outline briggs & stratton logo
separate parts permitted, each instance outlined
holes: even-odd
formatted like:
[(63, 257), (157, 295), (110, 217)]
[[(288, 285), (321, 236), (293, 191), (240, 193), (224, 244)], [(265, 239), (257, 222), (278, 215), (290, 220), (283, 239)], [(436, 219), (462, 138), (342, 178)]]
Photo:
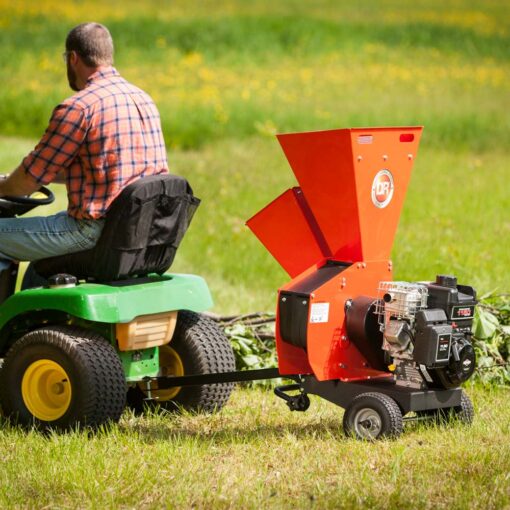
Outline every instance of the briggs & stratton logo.
[(383, 169), (378, 172), (374, 178), (373, 182), (371, 195), (373, 204), (379, 208), (384, 208), (389, 204), (393, 196), (394, 188), (394, 182), (393, 177), (390, 171), (386, 169)]

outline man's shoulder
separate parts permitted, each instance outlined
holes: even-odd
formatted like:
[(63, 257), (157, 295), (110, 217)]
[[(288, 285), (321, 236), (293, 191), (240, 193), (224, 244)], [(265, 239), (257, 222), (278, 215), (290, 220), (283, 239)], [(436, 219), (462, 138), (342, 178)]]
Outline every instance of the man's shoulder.
[(97, 104), (116, 96), (128, 95), (141, 97), (147, 102), (154, 102), (148, 93), (126, 80), (118, 74), (117, 74), (106, 79), (96, 80), (89, 84), (86, 88), (75, 93), (64, 100), (60, 105), (70, 108), (85, 110), (93, 109)]

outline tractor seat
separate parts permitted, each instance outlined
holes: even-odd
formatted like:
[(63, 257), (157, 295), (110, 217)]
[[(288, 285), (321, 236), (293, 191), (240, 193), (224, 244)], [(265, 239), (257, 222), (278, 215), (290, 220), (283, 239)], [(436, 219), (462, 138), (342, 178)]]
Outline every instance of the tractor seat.
[(150, 273), (163, 274), (172, 264), (177, 249), (201, 200), (193, 196), (193, 192), (186, 179), (174, 175), (164, 174), (141, 178), (126, 187), (113, 202), (106, 214), (105, 225), (96, 246), (89, 250), (42, 259), (34, 262), (34, 270), (38, 275), (47, 278), (58, 273), (67, 273), (73, 275), (80, 280), (93, 280), (99, 282), (107, 282), (145, 276)]

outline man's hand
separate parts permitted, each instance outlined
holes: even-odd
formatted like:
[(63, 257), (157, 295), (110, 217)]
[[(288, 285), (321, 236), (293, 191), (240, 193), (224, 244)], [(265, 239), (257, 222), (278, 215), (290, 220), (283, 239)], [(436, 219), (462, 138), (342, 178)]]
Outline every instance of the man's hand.
[(40, 184), (29, 174), (25, 173), (24, 168), (18, 167), (13, 173), (6, 176), (2, 176), (0, 180), (0, 197), (5, 196), (28, 196), (40, 188)]

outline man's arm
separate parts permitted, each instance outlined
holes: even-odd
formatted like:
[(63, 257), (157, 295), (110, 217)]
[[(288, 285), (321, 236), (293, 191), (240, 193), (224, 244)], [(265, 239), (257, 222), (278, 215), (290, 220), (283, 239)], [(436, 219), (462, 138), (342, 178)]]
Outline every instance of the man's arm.
[(0, 186), (0, 195), (11, 195), (11, 191), (16, 191), (20, 194), (26, 194), (52, 182), (65, 183), (66, 170), (72, 163), (79, 151), (87, 132), (87, 123), (82, 109), (73, 103), (64, 102), (54, 109), (48, 128), (40, 141), (33, 151), (25, 157), (17, 169)]
[(41, 187), (31, 175), (26, 173), (23, 168), (19, 167), (6, 178), (0, 180), (0, 197), (5, 196), (14, 196), (12, 197), (29, 195)]

